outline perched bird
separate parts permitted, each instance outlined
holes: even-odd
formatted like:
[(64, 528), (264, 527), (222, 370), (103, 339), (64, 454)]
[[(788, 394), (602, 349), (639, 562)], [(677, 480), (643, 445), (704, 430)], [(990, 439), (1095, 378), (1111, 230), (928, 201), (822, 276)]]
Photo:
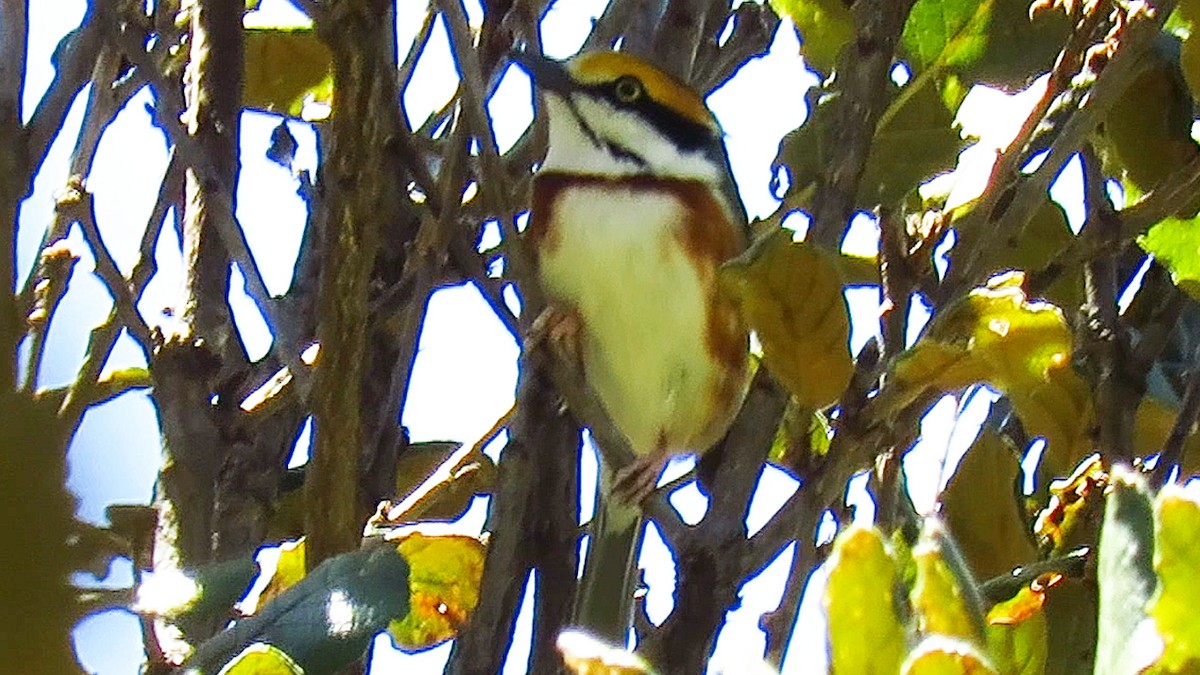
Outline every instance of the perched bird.
[[(685, 452), (702, 453), (724, 436), (745, 395), (748, 382), (748, 333), (733, 304), (718, 292), (717, 267), (746, 247), (747, 219), (733, 180), (721, 129), (700, 95), (686, 84), (637, 57), (619, 51), (585, 52), (562, 63), (525, 51), (512, 56), (533, 78), (549, 123), (548, 152), (534, 179), (531, 217), (525, 234), (549, 305), (534, 327), (571, 346), (586, 380), (639, 459), (616, 475), (603, 466), (601, 500), (576, 614), (586, 627), (623, 644), (629, 622), (640, 513), (637, 504), (653, 490), (668, 458)], [(613, 576), (622, 580), (622, 593), (614, 604)], [(589, 604), (615, 605), (593, 613)]]

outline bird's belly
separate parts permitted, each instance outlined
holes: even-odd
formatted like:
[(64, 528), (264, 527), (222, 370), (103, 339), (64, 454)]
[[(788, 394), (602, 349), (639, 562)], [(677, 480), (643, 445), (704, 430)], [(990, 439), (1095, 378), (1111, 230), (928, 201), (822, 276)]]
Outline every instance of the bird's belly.
[(593, 187), (576, 187), (560, 191), (552, 213), (553, 242), (543, 247), (538, 265), (547, 294), (577, 310), (583, 323), (582, 350), (586, 377), (614, 421), (637, 453), (699, 451), (716, 439), (706, 437), (713, 429), (714, 401), (729, 376), (706, 346), (705, 334), (715, 294), (715, 261), (690, 259), (679, 235), (687, 209), (671, 192), (626, 190), (614, 197), (611, 191)]

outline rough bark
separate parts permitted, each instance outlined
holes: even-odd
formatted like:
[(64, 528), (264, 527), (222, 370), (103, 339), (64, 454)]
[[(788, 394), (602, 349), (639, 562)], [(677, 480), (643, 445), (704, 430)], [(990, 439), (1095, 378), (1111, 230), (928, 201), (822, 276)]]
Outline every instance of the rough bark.
[[(154, 557), (156, 569), (192, 568), (212, 560), (214, 551), (214, 521), (215, 483), (225, 457), (245, 444), (230, 437), (221, 421), (238, 408), (219, 387), (220, 378), (234, 349), (240, 349), (227, 304), (230, 262), (219, 228), (232, 227), (238, 167), (238, 137), (242, 59), (242, 0), (197, 0), (191, 7), (190, 61), (185, 79), (186, 129), (196, 155), (187, 170), (183, 233), (185, 292), (177, 318), (156, 349), (151, 365), (164, 444), (164, 462), (156, 488), (156, 506), (160, 512)], [(215, 626), (191, 627), (197, 639), (214, 630)]]

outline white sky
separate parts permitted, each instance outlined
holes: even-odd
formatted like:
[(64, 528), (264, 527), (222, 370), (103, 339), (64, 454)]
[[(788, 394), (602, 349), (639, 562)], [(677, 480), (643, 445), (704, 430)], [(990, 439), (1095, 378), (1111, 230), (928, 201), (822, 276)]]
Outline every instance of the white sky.
[[(414, 440), (451, 439), (471, 443), (511, 406), (516, 376), (517, 347), (474, 290), (467, 286), (440, 290), (431, 301), (403, 420)], [(768, 56), (750, 63), (730, 83), (710, 96), (709, 103), (725, 129), (734, 173), (751, 216), (767, 216), (777, 204), (767, 189), (779, 138), (805, 118), (804, 91), (817, 82), (803, 67), (793, 30), (781, 30)], [(88, 413), (71, 449), (69, 485), (80, 496), (78, 514), (87, 521), (103, 522), (103, 507), (114, 502), (148, 502), (159, 461), (159, 440), (149, 397), (137, 392)], [(123, 272), (130, 269), (166, 163), (166, 149), (161, 134), (151, 127), (145, 107), (151, 97), (143, 90), (107, 130), (86, 185), (95, 195), (100, 227)], [(243, 117), (243, 157), (238, 214), (271, 293), (287, 290), (305, 213), (291, 174), (263, 158), (271, 129), (280, 118), (251, 112)], [(82, 358), (88, 331), (105, 317), (111, 302), (84, 255), (51, 331), (39, 386), (56, 386), (70, 382)], [(936, 488), (948, 477), (943, 463), (951, 446), (950, 467), (965, 448), (986, 411), (987, 397), (978, 397), (976, 404), (961, 412), (950, 397), (938, 404), (922, 426), (923, 440), (906, 458), (918, 508), (931, 509)], [(963, 107), (964, 127), (984, 140), (962, 156), (965, 178), (952, 187), (956, 200), (965, 200), (977, 192), (996, 148), (1006, 144), (1021, 119), (1038, 92), (1016, 97), (984, 90), (972, 93)], [(742, 606), (731, 614), (719, 639), (715, 664), (727, 659), (736, 664), (764, 646), (757, 619), (776, 607), (791, 557), (790, 549), (742, 590)], [(77, 101), (21, 213), (17, 263), (23, 274), (31, 267), (41, 234), (53, 211), (53, 192), (65, 182), (66, 165), (81, 119), (86, 93)], [(115, 611), (86, 620), (75, 633), (82, 664), (99, 675), (132, 673), (142, 657), (134, 618)], [(60, 37), (80, 22), (85, 0), (30, 3), (31, 40), (25, 103), (28, 116), (53, 76), (48, 59)], [(439, 20), (404, 101), (415, 125), (452, 96), (456, 82), (445, 31)], [(553, 5), (542, 28), (546, 53), (563, 58), (575, 52), (606, 4), (604, 0), (564, 0)], [(509, 69), (490, 105), (502, 151), (514, 142), (531, 120), (529, 81), (518, 69)], [(152, 325), (178, 297), (181, 275), (178, 240), (168, 225), (157, 247), (158, 270), (139, 307)], [(652, 532), (644, 549), (651, 617), (659, 621), (669, 612), (674, 573), (662, 542)], [(235, 275), (232, 301), (238, 326), (253, 358), (267, 353), (270, 334)], [(768, 468), (749, 517), (752, 530), (761, 526), (797, 486), (780, 471)], [(878, 293), (874, 288), (850, 289), (855, 351), (878, 331)], [(412, 672), (440, 672), (448, 645), (411, 658), (392, 653), (385, 637), (377, 643), (377, 672), (389, 672), (399, 660)], [(823, 635), (801, 630), (783, 671), (812, 673), (824, 659)], [(262, 25), (293, 23), (304, 18), (283, 0), (263, 0), (262, 11), (248, 19)], [(426, 3), (401, 3), (399, 42), (403, 50), (411, 41)], [(297, 165), (314, 167), (313, 134), (306, 124), (289, 124), (300, 143)], [(106, 367), (143, 365), (139, 350), (124, 336)], [(680, 490), (672, 500), (692, 520), (704, 502), (693, 487)], [(857, 246), (871, 248), (877, 230), (867, 218), (855, 223)], [(484, 517), (481, 503), (456, 528), (477, 533)], [(809, 627), (820, 621), (819, 603), (806, 602), (801, 619)], [(129, 564), (118, 564), (107, 584), (128, 585)], [(523, 652), (515, 648), (505, 672), (523, 673)], [(79, 252), (87, 251), (76, 230), (69, 237)], [(913, 338), (925, 313), (915, 307)], [(871, 516), (859, 484), (860, 513)], [(480, 15), (477, 2), (467, 2), (475, 22)], [(528, 635), (528, 612), (518, 629)], [(594, 458), (585, 457), (585, 464), (594, 475)], [(1079, 220), (1078, 208), (1072, 204), (1073, 225)], [(957, 417), (973, 422), (955, 427)]]

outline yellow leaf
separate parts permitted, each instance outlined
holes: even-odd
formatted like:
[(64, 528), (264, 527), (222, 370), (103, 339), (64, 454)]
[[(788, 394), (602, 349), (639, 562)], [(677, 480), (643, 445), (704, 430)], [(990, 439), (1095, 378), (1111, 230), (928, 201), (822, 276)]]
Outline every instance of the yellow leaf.
[(969, 565), (978, 578), (986, 579), (1010, 572), (1013, 568), (1036, 558), (1037, 552), (1032, 540), (1032, 534), (1023, 516), (1016, 490), (1021, 472), (1016, 449), (992, 429), (984, 428), (961, 461), (941, 497), (942, 513)]
[(942, 636), (930, 636), (924, 640), (907, 658), (900, 670), (901, 675), (998, 675), (983, 653), (968, 642)]
[(305, 561), (305, 540), (301, 538), (297, 540), (282, 543), (279, 547), (279, 555), (275, 571), (270, 580), (260, 595), (255, 607), (254, 612), (256, 613), (277, 596), (304, 578), (306, 574)]
[(409, 564), (411, 597), (409, 615), (390, 623), (388, 630), (398, 648), (408, 652), (422, 650), (452, 639), (478, 603), (485, 549), (477, 538), (457, 535), (431, 536), (412, 532), (397, 540), (397, 549)]
[(861, 675), (893, 675), (900, 666), (905, 650), (905, 630), (897, 615), (895, 603), (896, 563), (885, 547), (883, 538), (876, 529), (852, 526), (837, 537), (829, 563), (830, 570), (824, 598), (829, 634), (831, 672)]
[(312, 28), (254, 28), (245, 30), (245, 74), (243, 88), (243, 104), (248, 107), (299, 117), (306, 100), (327, 104), (332, 103), (332, 55)]
[(953, 569), (955, 552), (944, 548), (952, 545), (936, 520), (930, 520), (931, 527), (923, 528), (920, 539), (911, 551), (916, 570), (916, 580), (909, 595), (916, 617), (918, 630), (927, 635), (937, 634), (982, 642), (981, 608), (967, 594), (973, 590), (974, 580), (964, 572)]
[(742, 256), (728, 262), (721, 270), (721, 284), (726, 293), (737, 302), (746, 321), (757, 334), (762, 345), (764, 362), (773, 375), (794, 395), (801, 406), (817, 410), (834, 402), (848, 384), (853, 370), (853, 363), (848, 344), (849, 328), (848, 312), (837, 267), (829, 255), (810, 245), (791, 241), (791, 231), (780, 230), (761, 240)]
[(247, 647), (219, 671), (218, 675), (303, 675), (303, 669), (283, 651), (271, 645), (264, 643), (254, 643)]
[(1052, 476), (1063, 475), (1089, 447), (1088, 431), (1094, 413), (1087, 383), (1070, 367), (1073, 337), (1060, 309), (1046, 302), (1029, 300), (1022, 288), (1024, 274), (1013, 272), (993, 277), (986, 286), (972, 290), (967, 297), (946, 307), (928, 326), (916, 344), (898, 357), (893, 366), (888, 388), (878, 402), (886, 412), (897, 411), (928, 390), (951, 392), (972, 384), (985, 383), (1007, 395), (1030, 436), (1042, 436), (1048, 441), (1039, 471)]
[(1046, 617), (1043, 610), (1045, 605), (1045, 588), (1039, 584), (1037, 591), (1030, 587), (1022, 588), (1013, 598), (995, 605), (987, 614), (987, 633), (989, 652), (996, 661), (1000, 671), (1008, 675), (1042, 675), (1045, 671), (1048, 650)]
[(1157, 591), (1150, 602), (1148, 613), (1154, 620), (1163, 639), (1164, 650), (1157, 665), (1169, 672), (1197, 672), (1192, 669), (1200, 659), (1200, 624), (1196, 619), (1196, 609), (1200, 604), (1200, 537), (1200, 496), (1195, 488), (1184, 488), (1169, 484), (1156, 500), (1155, 526), (1154, 569), (1158, 579)]

